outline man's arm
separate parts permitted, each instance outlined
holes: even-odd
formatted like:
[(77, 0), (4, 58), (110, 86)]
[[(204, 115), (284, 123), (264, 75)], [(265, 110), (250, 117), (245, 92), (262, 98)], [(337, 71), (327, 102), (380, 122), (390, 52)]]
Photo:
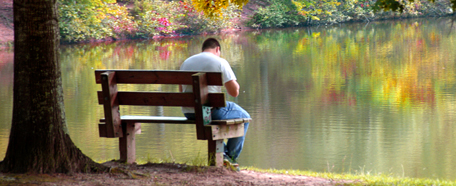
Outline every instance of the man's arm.
[(239, 91), (240, 87), (237, 81), (236, 80), (232, 80), (230, 81), (229, 81), (225, 83), (225, 87), (229, 95), (234, 96), (232, 97), (237, 97), (239, 95)]

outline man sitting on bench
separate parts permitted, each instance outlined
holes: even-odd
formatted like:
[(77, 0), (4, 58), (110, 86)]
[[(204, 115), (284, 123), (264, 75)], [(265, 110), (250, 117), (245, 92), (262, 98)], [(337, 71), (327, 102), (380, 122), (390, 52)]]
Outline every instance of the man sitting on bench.
[[(215, 38), (210, 38), (203, 41), (202, 51), (201, 53), (194, 55), (185, 60), (179, 70), (192, 71), (221, 72), (224, 85), (229, 95), (236, 97), (239, 95), (239, 89), (240, 87), (236, 80), (236, 77), (229, 64), (226, 60), (220, 57), (221, 51), (220, 43)], [(236, 138), (230, 138), (225, 146), (224, 161), (224, 165), (228, 164), (233, 167), (236, 167), (239, 171), (238, 165), (236, 161), (240, 154), (243, 148), (245, 137), (249, 124), (250, 123), (244, 123), (244, 136)], [(250, 115), (245, 110), (235, 103), (227, 101), (226, 103), (226, 107), (220, 107), (212, 108), (211, 111), (212, 120), (234, 119), (241, 118), (250, 118)], [(190, 120), (195, 120), (194, 107), (183, 107), (182, 110), (185, 116)], [(216, 93), (221, 92), (221, 86), (208, 86), (208, 93)], [(192, 85), (181, 85), (181, 92), (192, 92)]]

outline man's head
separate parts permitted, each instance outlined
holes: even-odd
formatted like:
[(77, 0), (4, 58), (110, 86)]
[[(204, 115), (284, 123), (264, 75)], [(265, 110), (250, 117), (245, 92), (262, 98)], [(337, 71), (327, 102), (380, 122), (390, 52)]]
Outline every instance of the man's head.
[(218, 56), (220, 56), (220, 52), (221, 48), (220, 43), (214, 38), (208, 38), (203, 42), (202, 51), (205, 52), (209, 52), (213, 53)]

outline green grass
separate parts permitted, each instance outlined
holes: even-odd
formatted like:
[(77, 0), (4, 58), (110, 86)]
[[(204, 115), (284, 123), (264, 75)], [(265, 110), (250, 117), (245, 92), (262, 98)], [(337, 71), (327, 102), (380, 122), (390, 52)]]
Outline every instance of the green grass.
[[(361, 171), (354, 173), (339, 173), (323, 172), (319, 172), (296, 170), (289, 170), (281, 169), (283, 170), (273, 169), (262, 169), (254, 167), (241, 167), (241, 170), (248, 170), (257, 172), (270, 173), (292, 175), (300, 175), (307, 176), (316, 177), (335, 180), (354, 180), (356, 183), (346, 184), (344, 185), (370, 185), (377, 186), (384, 185), (407, 186), (449, 186), (453, 185), (456, 186), (456, 182), (447, 180), (435, 179), (418, 178), (400, 177), (396, 177), (391, 175), (385, 174), (373, 174), (369, 172), (365, 172)], [(178, 162), (170, 161), (170, 158), (154, 160), (150, 159), (145, 162), (160, 163), (176, 163), (185, 164), (191, 166), (207, 166), (207, 159), (199, 157), (187, 162)], [(140, 164), (143, 162), (137, 162)]]
[(258, 172), (271, 173), (293, 175), (301, 175), (315, 177), (337, 180), (356, 180), (356, 183), (346, 185), (384, 185), (407, 186), (417, 186), (415, 185), (424, 186), (439, 186), (456, 185), (456, 182), (452, 181), (436, 179), (415, 178), (401, 177), (396, 177), (389, 175), (383, 174), (379, 174), (375, 175), (370, 173), (362, 173), (352, 174), (346, 173), (342, 174), (326, 172), (318, 172), (295, 170), (288, 170), (266, 169), (261, 169), (253, 167), (241, 167), (241, 170), (249, 170)]

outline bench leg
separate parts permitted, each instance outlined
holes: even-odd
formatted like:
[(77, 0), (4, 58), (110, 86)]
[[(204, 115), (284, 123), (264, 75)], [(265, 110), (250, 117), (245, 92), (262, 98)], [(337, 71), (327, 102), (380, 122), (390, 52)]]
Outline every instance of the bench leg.
[(223, 139), (221, 140), (216, 140), (208, 139), (208, 162), (209, 166), (216, 166), (218, 167), (223, 166), (223, 156), (224, 150)]
[(135, 127), (135, 123), (128, 123), (122, 122), (123, 136), (124, 137), (119, 138), (119, 139), (120, 161), (125, 162), (130, 164), (135, 162), (136, 161), (135, 142), (135, 134), (136, 132)]

